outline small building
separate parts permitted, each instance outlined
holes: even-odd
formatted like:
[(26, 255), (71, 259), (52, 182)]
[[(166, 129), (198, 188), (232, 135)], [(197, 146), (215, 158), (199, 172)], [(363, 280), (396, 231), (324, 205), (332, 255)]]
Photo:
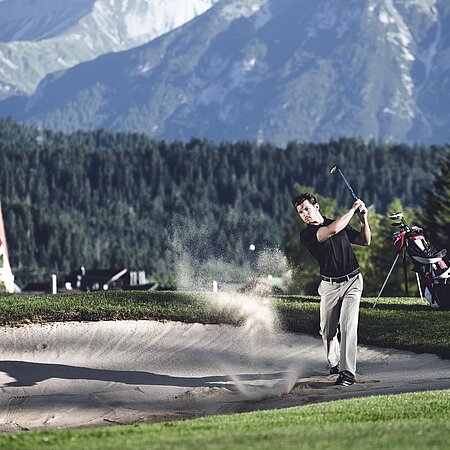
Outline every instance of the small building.
[(117, 290), (153, 290), (158, 288), (158, 283), (149, 283), (147, 279), (144, 271), (130, 271), (126, 268), (118, 269), (86, 269), (83, 265), (78, 269), (73, 271), (65, 277), (64, 286), (66, 290), (96, 291)]

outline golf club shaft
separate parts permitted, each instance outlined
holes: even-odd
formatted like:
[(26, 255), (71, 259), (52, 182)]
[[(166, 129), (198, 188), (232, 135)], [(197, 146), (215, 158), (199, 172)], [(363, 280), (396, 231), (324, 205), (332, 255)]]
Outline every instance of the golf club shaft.
[(355, 200), (356, 199), (358, 198), (350, 185), (342, 172), (340, 168), (337, 168), (338, 172), (342, 178), (347, 187), (350, 191)]
[[(337, 170), (344, 182), (347, 187), (350, 191), (352, 195), (355, 200), (359, 198), (357, 196), (355, 193), (347, 180), (344, 175), (340, 168), (336, 165), (334, 166), (333, 166), (330, 172), (331, 173)], [(364, 211), (360, 214), (365, 214), (365, 211)]]

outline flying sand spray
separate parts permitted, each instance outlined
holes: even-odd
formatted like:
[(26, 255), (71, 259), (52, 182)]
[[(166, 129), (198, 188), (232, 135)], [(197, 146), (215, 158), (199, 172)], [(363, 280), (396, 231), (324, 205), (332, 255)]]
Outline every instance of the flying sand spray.
[[(210, 227), (206, 224), (189, 224), (185, 221), (182, 225), (174, 228), (170, 241), (172, 247), (176, 252), (176, 271), (178, 289), (193, 291), (210, 292), (199, 297), (199, 301), (206, 301), (208, 306), (239, 318), (241, 325), (236, 330), (237, 335), (246, 342), (248, 360), (260, 357), (261, 350), (267, 346), (268, 352), (277, 344), (280, 338), (280, 323), (270, 288), (263, 280), (264, 273), (266, 282), (271, 274), (280, 274), (285, 278), (289, 278), (291, 271), (286, 257), (281, 250), (268, 248), (256, 251), (256, 246), (252, 242), (248, 247), (255, 264), (243, 264), (235, 267), (216, 256), (208, 244)], [(223, 367), (227, 374), (233, 381), (240, 394), (249, 399), (265, 398), (289, 392), (294, 387), (301, 369), (297, 358), (292, 359), (286, 354), (286, 360), (282, 367), (277, 367), (277, 381), (249, 385), (240, 375), (235, 373), (235, 369)], [(225, 289), (236, 275), (249, 285), (244, 294), (230, 288)], [(211, 292), (211, 279), (218, 280), (219, 288)], [(191, 246), (197, 242), (201, 251)], [(274, 371), (272, 365), (269, 371)]]

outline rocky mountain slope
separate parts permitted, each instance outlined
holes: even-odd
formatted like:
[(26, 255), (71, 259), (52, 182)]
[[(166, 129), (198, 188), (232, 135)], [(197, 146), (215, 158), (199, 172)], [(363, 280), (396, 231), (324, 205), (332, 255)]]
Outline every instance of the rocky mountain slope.
[(222, 140), (253, 139), (270, 141), (283, 146), (292, 139), (319, 141), (341, 136), (357, 136), (367, 139), (427, 143), (446, 143), (449, 137), (450, 107), (450, 4), (447, 0), (327, 0), (317, 2), (307, 0), (221, 0), (206, 12), (182, 26), (142, 46), (118, 53), (112, 53), (47, 77), (33, 96), (11, 98), (0, 103), (0, 115), (9, 115), (31, 124), (68, 131), (99, 128), (140, 131), (159, 139), (189, 139), (195, 137)]
[(125, 50), (144, 44), (165, 33), (186, 23), (212, 6), (217, 0), (69, 0), (5, 0), (0, 3), (0, 99), (16, 94), (31, 95), (44, 76), (55, 71), (68, 69), (82, 62), (92, 60), (103, 54)]

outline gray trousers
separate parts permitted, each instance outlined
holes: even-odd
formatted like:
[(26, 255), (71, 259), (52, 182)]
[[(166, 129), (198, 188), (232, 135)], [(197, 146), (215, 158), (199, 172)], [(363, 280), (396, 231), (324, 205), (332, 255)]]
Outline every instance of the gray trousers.
[[(320, 333), (322, 337), (329, 365), (333, 367), (340, 363), (340, 371), (350, 371), (355, 377), (356, 373), (357, 341), (357, 334), (359, 314), (359, 306), (363, 288), (363, 279), (360, 273), (357, 276), (347, 281), (339, 283), (321, 281), (318, 290), (321, 299), (320, 306)], [(338, 324), (341, 333), (340, 344), (338, 340)]]

